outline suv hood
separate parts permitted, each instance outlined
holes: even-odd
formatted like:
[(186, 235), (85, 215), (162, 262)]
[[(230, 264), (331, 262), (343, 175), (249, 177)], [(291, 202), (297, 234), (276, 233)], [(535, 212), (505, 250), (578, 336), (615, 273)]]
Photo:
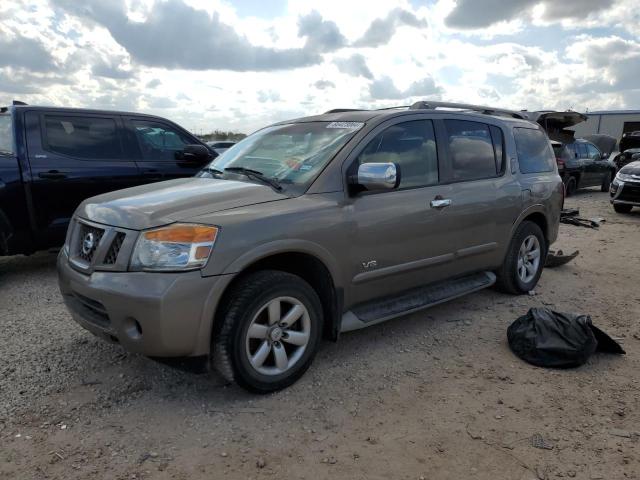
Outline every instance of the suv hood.
[(640, 176), (640, 161), (635, 161), (626, 165), (620, 169), (620, 172), (627, 175), (635, 175)]
[(239, 181), (204, 178), (184, 178), (135, 187), (108, 193), (85, 200), (78, 208), (76, 213), (79, 217), (107, 225), (138, 230), (156, 227), (214, 212), (290, 198), (285, 194), (276, 192), (269, 186)]

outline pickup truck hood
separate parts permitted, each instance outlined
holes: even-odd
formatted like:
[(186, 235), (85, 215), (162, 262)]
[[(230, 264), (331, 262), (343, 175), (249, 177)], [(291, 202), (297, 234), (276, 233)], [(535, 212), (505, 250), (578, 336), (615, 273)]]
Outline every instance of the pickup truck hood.
[(146, 229), (181, 221), (197, 216), (224, 210), (290, 198), (285, 194), (276, 192), (269, 186), (239, 181), (204, 178), (183, 178), (125, 189), (104, 194), (87, 199), (78, 208), (77, 215), (85, 219), (108, 225), (137, 230)]

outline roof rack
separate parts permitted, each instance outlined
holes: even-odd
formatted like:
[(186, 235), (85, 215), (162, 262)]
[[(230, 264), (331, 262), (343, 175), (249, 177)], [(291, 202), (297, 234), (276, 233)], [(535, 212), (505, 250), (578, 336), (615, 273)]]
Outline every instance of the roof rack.
[(29, 104), (26, 103), (18, 100), (13, 100), (12, 104), (15, 106), (17, 105), (21, 106), (25, 106)]
[(362, 109), (342, 108), (338, 108), (334, 109), (324, 112), (324, 114), (337, 113), (348, 112), (359, 111), (363, 111)]
[(527, 112), (510, 110), (470, 104), (433, 101), (419, 101), (409, 106), (410, 110), (428, 109), (447, 108), (466, 110), (477, 112), (490, 115), (495, 115), (528, 120), (529, 119)]

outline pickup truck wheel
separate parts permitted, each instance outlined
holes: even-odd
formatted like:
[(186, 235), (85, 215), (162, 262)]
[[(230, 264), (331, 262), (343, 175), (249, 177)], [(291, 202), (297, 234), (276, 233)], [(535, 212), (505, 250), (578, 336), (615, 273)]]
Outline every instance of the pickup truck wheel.
[(577, 182), (576, 177), (572, 176), (568, 178), (568, 179), (565, 186), (565, 193), (566, 197), (570, 197), (571, 196), (576, 192), (577, 188)]
[(497, 288), (507, 293), (520, 294), (526, 293), (534, 288), (538, 281), (542, 272), (546, 258), (547, 250), (547, 244), (541, 229), (538, 225), (530, 221), (524, 221), (518, 226), (511, 242), (502, 266), (497, 272)]
[(318, 296), (310, 285), (298, 276), (278, 271), (260, 271), (249, 275), (235, 286), (223, 308), (222, 327), (213, 340), (213, 356), (214, 366), (226, 379), (234, 381), (247, 390), (259, 393), (267, 393), (285, 388), (300, 378), (309, 367), (314, 357), (320, 341), (323, 321), (321, 304)]
[(624, 204), (615, 204), (615, 202), (613, 206), (616, 213), (630, 213), (633, 207), (632, 205)]
[(610, 185), (613, 179), (614, 175), (612, 172), (606, 172), (608, 173), (604, 176), (603, 181), (601, 187), (601, 191), (604, 192), (608, 192), (610, 188)]

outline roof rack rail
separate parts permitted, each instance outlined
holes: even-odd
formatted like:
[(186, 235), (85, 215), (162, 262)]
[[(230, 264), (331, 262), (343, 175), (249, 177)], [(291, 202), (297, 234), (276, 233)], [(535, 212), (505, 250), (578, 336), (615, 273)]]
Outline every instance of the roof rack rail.
[(452, 108), (465, 110), (469, 110), (490, 115), (506, 116), (514, 118), (529, 120), (526, 112), (517, 111), (470, 104), (433, 101), (417, 101), (409, 107), (410, 110), (448, 108)]
[(363, 111), (362, 109), (344, 108), (338, 108), (334, 109), (324, 112), (324, 114), (337, 113), (348, 112), (359, 111)]

